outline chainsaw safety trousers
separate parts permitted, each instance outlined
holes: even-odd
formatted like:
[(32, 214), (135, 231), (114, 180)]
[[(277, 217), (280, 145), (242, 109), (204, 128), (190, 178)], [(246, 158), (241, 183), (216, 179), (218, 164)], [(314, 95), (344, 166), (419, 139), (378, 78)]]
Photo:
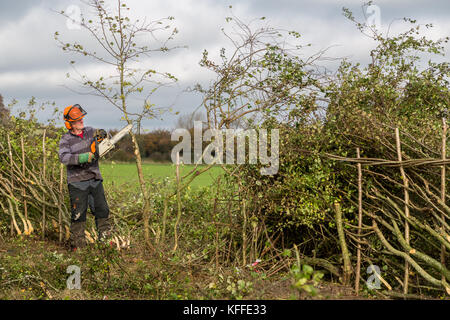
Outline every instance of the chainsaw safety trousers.
[(74, 182), (68, 184), (71, 208), (71, 222), (82, 221), (86, 221), (86, 215), (89, 202), (87, 197), (91, 194), (93, 202), (93, 208), (91, 202), (91, 209), (94, 209), (93, 215), (97, 218), (109, 218), (109, 208), (105, 198), (103, 185), (101, 180), (91, 179), (86, 181)]
[(70, 228), (70, 244), (72, 248), (82, 248), (86, 246), (85, 231), (85, 226), (86, 222), (84, 221), (78, 221), (76, 222), (72, 222)]
[[(69, 183), (68, 185), (71, 209), (71, 235), (72, 233), (72, 226), (74, 226), (74, 234), (73, 238), (75, 242), (82, 241), (77, 238), (82, 238), (84, 242), (85, 236), (84, 234), (87, 210), (89, 206), (93, 215), (95, 216), (97, 230), (100, 238), (104, 235), (108, 236), (110, 231), (109, 216), (109, 208), (104, 193), (103, 185), (101, 180), (91, 179), (89, 180)], [(77, 246), (74, 242), (73, 245)]]

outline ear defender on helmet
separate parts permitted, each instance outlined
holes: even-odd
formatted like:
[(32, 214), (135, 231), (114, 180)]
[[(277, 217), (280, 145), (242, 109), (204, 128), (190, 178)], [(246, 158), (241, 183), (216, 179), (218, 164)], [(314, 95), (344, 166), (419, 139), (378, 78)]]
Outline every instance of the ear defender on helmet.
[(72, 105), (65, 108), (63, 113), (63, 117), (65, 121), (65, 125), (68, 130), (71, 130), (72, 128), (71, 122), (77, 121), (83, 118), (87, 113), (79, 104), (74, 104), (76, 105)]
[(65, 125), (68, 130), (72, 130), (72, 127), (69, 121), (65, 121)]

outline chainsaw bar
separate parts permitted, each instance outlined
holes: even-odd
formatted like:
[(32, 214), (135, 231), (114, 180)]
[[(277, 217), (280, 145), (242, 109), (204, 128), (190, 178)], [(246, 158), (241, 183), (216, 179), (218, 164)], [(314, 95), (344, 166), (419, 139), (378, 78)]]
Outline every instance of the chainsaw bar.
[(101, 141), (98, 145), (99, 156), (102, 157), (114, 148), (115, 144), (123, 138), (126, 134), (130, 132), (132, 128), (132, 124), (130, 124), (125, 127), (121, 129), (118, 133), (111, 138), (106, 138)]

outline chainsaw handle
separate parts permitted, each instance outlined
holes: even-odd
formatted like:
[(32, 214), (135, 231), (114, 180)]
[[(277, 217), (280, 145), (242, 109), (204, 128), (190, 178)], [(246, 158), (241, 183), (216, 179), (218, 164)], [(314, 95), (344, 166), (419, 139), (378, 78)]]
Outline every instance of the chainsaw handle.
[(98, 140), (94, 138), (93, 142), (92, 142), (90, 147), (91, 151), (94, 155), (94, 161), (98, 159), (99, 158), (98, 141)]
[(95, 129), (94, 137), (99, 143), (104, 139), (107, 137), (107, 132), (103, 129), (97, 129), (96, 131)]
[(98, 144), (104, 140), (107, 136), (107, 134), (105, 130), (103, 129), (96, 129), (94, 135), (93, 142), (92, 142), (90, 147), (91, 151), (94, 155), (95, 156), (94, 159), (95, 160), (99, 159), (100, 156), (99, 155)]

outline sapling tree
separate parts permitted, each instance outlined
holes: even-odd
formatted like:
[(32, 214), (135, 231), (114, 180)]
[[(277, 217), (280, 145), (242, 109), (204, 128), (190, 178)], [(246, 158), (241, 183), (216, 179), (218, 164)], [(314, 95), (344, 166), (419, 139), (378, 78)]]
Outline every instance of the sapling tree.
[[(174, 17), (169, 17), (154, 21), (141, 20), (130, 18), (128, 13), (130, 9), (124, 1), (120, 0), (115, 1), (115, 8), (108, 7), (111, 2), (92, 0), (84, 2), (93, 12), (88, 16), (82, 14), (79, 23), (81, 27), (87, 34), (89, 38), (89, 43), (96, 43), (88, 46), (78, 41), (66, 42), (61, 39), (59, 32), (55, 32), (55, 38), (62, 50), (69, 53), (74, 53), (105, 67), (105, 74), (96, 75), (84, 74), (75, 68), (75, 61), (71, 61), (78, 78), (77, 80), (86, 93), (95, 95), (104, 98), (110, 106), (119, 109), (123, 115), (122, 120), (134, 125), (139, 132), (142, 120), (155, 117), (155, 112), (159, 109), (148, 99), (162, 86), (178, 81), (172, 74), (151, 69), (140, 68), (138, 62), (144, 62), (140, 59), (151, 58), (154, 53), (166, 53), (177, 46), (169, 47), (170, 42), (178, 31), (170, 25)], [(144, 202), (143, 211), (144, 234), (147, 245), (151, 246), (149, 238), (149, 220), (151, 205), (143, 174), (141, 154), (135, 132), (131, 133), (139, 182)], [(73, 18), (62, 10), (60, 14), (68, 19)], [(157, 35), (163, 34), (164, 41), (158, 40)], [(136, 109), (136, 101), (141, 106)]]
[[(232, 31), (221, 30), (229, 43), (229, 49), (221, 48), (218, 60), (211, 58), (208, 51), (204, 50), (200, 65), (214, 73), (215, 78), (207, 88), (197, 84), (195, 90), (203, 95), (202, 106), (206, 114), (206, 121), (208, 128), (219, 130), (231, 129), (238, 123), (245, 123), (246, 128), (260, 128), (263, 123), (282, 121), (291, 122), (295, 120), (308, 122), (321, 107), (319, 102), (323, 99), (321, 91), (322, 80), (326, 79), (320, 69), (319, 62), (326, 50), (319, 51), (304, 58), (299, 58), (310, 44), (301, 44), (301, 35), (295, 31), (288, 31), (271, 27), (264, 21), (265, 17), (248, 23), (231, 14), (226, 20)], [(211, 166), (209, 166), (199, 171), (192, 170), (197, 174), (203, 172)], [(195, 175), (187, 180), (188, 184)]]

